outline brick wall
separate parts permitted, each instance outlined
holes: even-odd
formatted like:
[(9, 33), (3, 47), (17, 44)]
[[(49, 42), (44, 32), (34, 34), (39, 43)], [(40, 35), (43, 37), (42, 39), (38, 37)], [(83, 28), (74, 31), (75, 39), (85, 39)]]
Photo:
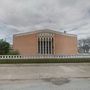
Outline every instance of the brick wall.
[[(38, 47), (37, 34), (36, 33), (34, 34), (22, 35), (18, 36), (14, 36), (13, 39), (13, 47), (14, 49), (19, 51), (21, 55), (37, 55), (38, 53)], [(54, 54), (77, 54), (77, 37), (73, 36), (64, 35), (56, 34), (54, 36)]]
[(13, 47), (14, 49), (19, 51), (21, 55), (33, 55), (37, 54), (37, 39), (36, 34), (30, 34), (30, 35), (16, 36), (14, 36), (13, 41)]

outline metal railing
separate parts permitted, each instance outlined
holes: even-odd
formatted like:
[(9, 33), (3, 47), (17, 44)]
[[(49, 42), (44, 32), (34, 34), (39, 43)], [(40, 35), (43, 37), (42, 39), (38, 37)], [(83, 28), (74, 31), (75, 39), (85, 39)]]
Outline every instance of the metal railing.
[(90, 58), (90, 54), (78, 54), (76, 55), (40, 55), (30, 56), (16, 55), (0, 55), (0, 59), (44, 59), (42, 58), (47, 59), (59, 59), (72, 58)]

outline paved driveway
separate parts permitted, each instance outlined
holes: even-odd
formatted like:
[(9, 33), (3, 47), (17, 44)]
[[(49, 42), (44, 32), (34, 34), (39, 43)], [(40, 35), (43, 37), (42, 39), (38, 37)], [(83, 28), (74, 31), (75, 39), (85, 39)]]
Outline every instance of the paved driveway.
[(71, 63), (73, 64), (27, 64), (11, 65), (0, 65), (0, 90), (90, 90), (90, 64), (75, 64)]

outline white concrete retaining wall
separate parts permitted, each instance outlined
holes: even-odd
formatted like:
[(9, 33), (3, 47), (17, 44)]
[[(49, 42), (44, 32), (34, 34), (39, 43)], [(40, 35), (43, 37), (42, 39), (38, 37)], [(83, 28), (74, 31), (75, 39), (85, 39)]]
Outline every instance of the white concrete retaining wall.
[(80, 54), (76, 55), (41, 55), (33, 56), (29, 56), (15, 55), (0, 55), (0, 59), (40, 59), (45, 58), (43, 59), (47, 58), (45, 59), (56, 58), (54, 59), (62, 58), (60, 59), (69, 58), (90, 58), (90, 55), (88, 54)]

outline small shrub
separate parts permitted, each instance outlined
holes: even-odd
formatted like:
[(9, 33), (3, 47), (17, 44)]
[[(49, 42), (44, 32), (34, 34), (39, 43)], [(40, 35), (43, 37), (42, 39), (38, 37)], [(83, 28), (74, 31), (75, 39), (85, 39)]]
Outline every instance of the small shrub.
[(19, 52), (17, 51), (11, 51), (6, 55), (19, 55)]

